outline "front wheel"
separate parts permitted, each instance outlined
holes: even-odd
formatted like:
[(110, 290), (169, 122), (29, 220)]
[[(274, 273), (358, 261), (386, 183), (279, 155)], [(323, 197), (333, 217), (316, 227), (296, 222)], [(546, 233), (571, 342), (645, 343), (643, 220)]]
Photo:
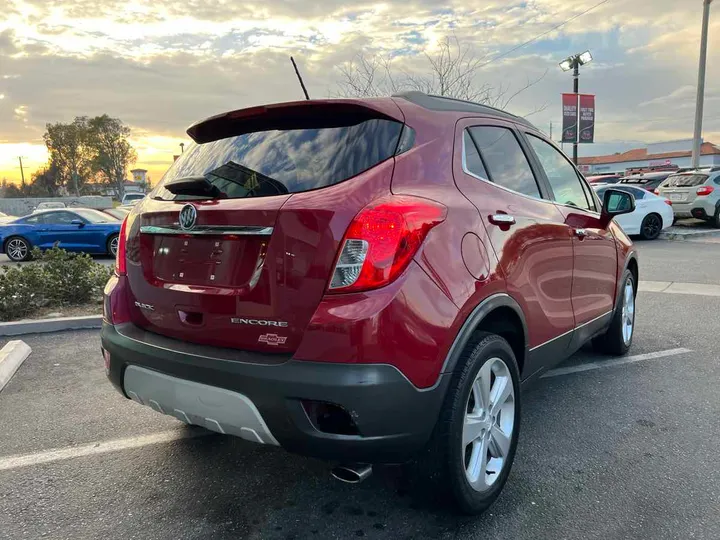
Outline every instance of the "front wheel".
[(21, 237), (11, 237), (6, 243), (5, 248), (5, 252), (10, 260), (14, 262), (20, 262), (29, 260), (31, 256), (31, 249), (28, 241)]
[(630, 347), (634, 336), (635, 310), (635, 291), (634, 278), (632, 272), (626, 270), (623, 276), (623, 283), (611, 323), (606, 333), (594, 339), (593, 344), (595, 348), (604, 353), (614, 355), (622, 355), (626, 354)]
[(447, 492), (462, 511), (469, 514), (479, 514), (488, 508), (498, 497), (507, 479), (514, 459), (520, 423), (520, 400), (519, 371), (513, 351), (505, 339), (495, 334), (481, 333), (468, 346), (460, 361), (462, 368), (454, 374), (426, 456), (430, 471), (425, 471), (434, 482), (440, 493)]
[(116, 257), (118, 249), (119, 237), (116, 233), (115, 235), (110, 236), (107, 242), (107, 253), (113, 257)]

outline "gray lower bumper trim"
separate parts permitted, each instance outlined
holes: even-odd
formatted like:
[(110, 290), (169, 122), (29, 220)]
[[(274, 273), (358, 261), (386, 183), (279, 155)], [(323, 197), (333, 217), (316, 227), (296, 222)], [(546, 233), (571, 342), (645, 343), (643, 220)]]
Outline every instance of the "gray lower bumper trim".
[(151, 370), (131, 365), (125, 370), (123, 387), (127, 395), (140, 404), (148, 406), (161, 413), (173, 416), (186, 423), (201, 426), (220, 433), (234, 435), (255, 443), (278, 445), (259, 412), (251, 400), (242, 394), (224, 389), (173, 377)]

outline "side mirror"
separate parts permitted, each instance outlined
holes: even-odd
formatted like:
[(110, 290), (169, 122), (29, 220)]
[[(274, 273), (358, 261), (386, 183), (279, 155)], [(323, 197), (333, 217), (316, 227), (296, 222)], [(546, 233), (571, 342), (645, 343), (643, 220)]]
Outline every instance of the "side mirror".
[(601, 220), (605, 226), (609, 224), (612, 219), (617, 216), (633, 212), (636, 208), (634, 196), (628, 192), (616, 189), (609, 188), (604, 192), (603, 201), (603, 206), (601, 214)]
[(71, 222), (72, 225), (75, 225), (81, 228), (84, 227), (85, 223), (82, 220), (78, 219), (73, 219)]

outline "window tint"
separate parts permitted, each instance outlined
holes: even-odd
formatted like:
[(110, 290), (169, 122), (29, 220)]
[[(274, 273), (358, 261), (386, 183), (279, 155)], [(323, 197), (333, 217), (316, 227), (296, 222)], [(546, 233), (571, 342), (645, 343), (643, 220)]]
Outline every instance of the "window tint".
[(42, 213), (37, 215), (26, 218), (22, 221), (22, 223), (34, 225), (40, 224), (44, 222)]
[(557, 150), (548, 143), (528, 133), (528, 138), (545, 172), (554, 194), (554, 200), (559, 203), (589, 210), (594, 210), (594, 205), (590, 205), (579, 177), (571, 163)]
[(74, 209), (74, 212), (84, 219), (90, 223), (96, 224), (112, 222), (117, 221), (110, 216), (104, 213), (97, 210), (91, 209)]
[(177, 159), (151, 196), (168, 200), (190, 199), (194, 197), (174, 195), (162, 187), (166, 182), (183, 177), (203, 176), (220, 191), (219, 198), (235, 198), (258, 197), (301, 192), (332, 185), (357, 175), (391, 157), (395, 152), (403, 125), (397, 122), (383, 119), (372, 119), (358, 123), (336, 127), (259, 131), (201, 144), (193, 144)]
[(489, 177), (476, 147), (469, 133), (466, 129), (464, 132), (464, 140), (463, 140), (465, 156), (465, 164), (466, 170), (474, 175), (489, 181)]
[(519, 193), (537, 198), (541, 197), (538, 186), (526, 157), (516, 137), (510, 129), (491, 126), (479, 126), (470, 128), (470, 133), (481, 154), (491, 181)]
[(70, 224), (73, 219), (79, 219), (78, 217), (68, 212), (49, 212), (44, 214), (44, 223), (48, 224), (59, 225), (63, 225)]

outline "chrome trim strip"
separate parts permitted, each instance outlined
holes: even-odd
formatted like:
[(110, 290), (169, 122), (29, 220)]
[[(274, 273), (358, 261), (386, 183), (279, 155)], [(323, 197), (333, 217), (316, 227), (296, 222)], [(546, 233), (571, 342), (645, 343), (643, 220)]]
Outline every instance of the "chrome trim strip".
[(209, 226), (211, 225), (200, 226), (187, 230), (182, 229), (177, 226), (167, 227), (146, 225), (140, 227), (140, 233), (145, 234), (174, 235), (237, 235), (268, 236), (272, 235), (274, 227), (250, 226)]
[(552, 342), (576, 331), (581, 328), (590, 324), (604, 317), (613, 313), (613, 310), (611, 310), (595, 318), (580, 325), (576, 326), (572, 329), (541, 344), (529, 349), (529, 353)]

